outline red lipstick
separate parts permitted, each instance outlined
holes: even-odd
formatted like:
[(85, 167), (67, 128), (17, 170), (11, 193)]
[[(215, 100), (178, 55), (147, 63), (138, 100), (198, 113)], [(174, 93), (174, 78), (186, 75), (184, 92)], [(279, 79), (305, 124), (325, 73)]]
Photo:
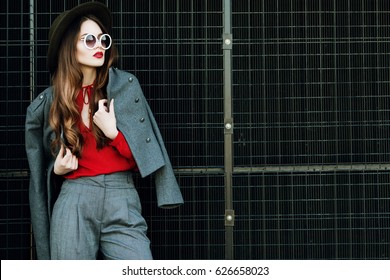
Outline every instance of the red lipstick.
[(104, 52), (96, 52), (93, 56), (96, 58), (102, 58), (104, 54), (102, 53)]

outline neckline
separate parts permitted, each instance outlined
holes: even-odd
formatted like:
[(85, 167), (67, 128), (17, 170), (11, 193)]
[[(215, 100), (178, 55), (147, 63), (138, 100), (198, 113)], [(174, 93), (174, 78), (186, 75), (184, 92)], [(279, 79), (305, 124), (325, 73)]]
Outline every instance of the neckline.
[(91, 85), (82, 86), (81, 92), (82, 92), (83, 99), (83, 103), (86, 105), (88, 105), (91, 99), (93, 91), (93, 84), (89, 84)]
[(90, 83), (92, 84), (82, 86), (82, 89), (93, 88), (94, 83)]

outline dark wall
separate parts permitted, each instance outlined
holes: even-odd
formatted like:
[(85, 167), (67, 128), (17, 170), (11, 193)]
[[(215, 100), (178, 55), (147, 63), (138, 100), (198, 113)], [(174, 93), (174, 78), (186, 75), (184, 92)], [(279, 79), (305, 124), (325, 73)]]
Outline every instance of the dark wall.
[[(232, 57), (234, 136), (233, 204), (236, 215), (234, 230), (234, 258), (239, 259), (388, 259), (390, 250), (389, 127), (389, 19), (390, 3), (385, 0), (243, 0), (231, 1), (233, 42)], [(186, 201), (183, 207), (173, 210), (157, 209), (151, 180), (137, 178), (145, 216), (148, 222), (153, 253), (156, 259), (221, 259), (225, 258), (224, 195), (224, 134), (223, 89), (224, 77), (222, 41), (223, 27), (223, 0), (165, 0), (157, 1), (136, 0), (132, 1), (104, 1), (113, 12), (114, 26), (112, 34), (121, 55), (117, 67), (136, 73), (159, 124)], [(0, 176), (0, 259), (27, 259), (35, 257), (30, 227), (28, 200), (28, 167), (24, 151), (24, 122), (26, 107), (50, 82), (46, 66), (47, 35), (51, 23), (59, 13), (83, 1), (35, 1), (31, 15), (29, 1), (7, 1), (1, 1), (0, 27), (3, 37), (0, 47), (0, 103), (1, 109)]]

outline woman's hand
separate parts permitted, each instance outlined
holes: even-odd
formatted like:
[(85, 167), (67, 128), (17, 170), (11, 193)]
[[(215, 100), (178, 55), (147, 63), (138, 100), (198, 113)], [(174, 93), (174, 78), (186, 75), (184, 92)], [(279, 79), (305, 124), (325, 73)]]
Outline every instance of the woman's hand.
[(98, 105), (98, 111), (94, 114), (93, 118), (93, 122), (100, 128), (106, 137), (112, 140), (115, 139), (118, 134), (118, 130), (116, 126), (116, 119), (114, 109), (114, 99), (111, 100), (109, 108), (109, 110), (107, 106), (107, 99), (100, 99)]
[(78, 167), (78, 161), (77, 157), (72, 154), (69, 148), (66, 148), (66, 153), (64, 156), (64, 147), (62, 144), (61, 147), (54, 164), (54, 173), (58, 175), (63, 175), (72, 171), (76, 170)]

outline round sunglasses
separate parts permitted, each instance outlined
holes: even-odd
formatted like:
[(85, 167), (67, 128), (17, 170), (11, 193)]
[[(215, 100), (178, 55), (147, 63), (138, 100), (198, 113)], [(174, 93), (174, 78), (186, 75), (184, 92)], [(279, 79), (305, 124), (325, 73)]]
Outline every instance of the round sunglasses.
[(95, 48), (96, 48), (98, 41), (99, 41), (101, 47), (106, 50), (110, 48), (112, 43), (112, 39), (111, 39), (110, 35), (106, 34), (102, 34), (99, 39), (94, 35), (90, 33), (89, 33), (84, 36), (84, 38), (79, 39), (83, 41), (86, 48), (91, 50)]

